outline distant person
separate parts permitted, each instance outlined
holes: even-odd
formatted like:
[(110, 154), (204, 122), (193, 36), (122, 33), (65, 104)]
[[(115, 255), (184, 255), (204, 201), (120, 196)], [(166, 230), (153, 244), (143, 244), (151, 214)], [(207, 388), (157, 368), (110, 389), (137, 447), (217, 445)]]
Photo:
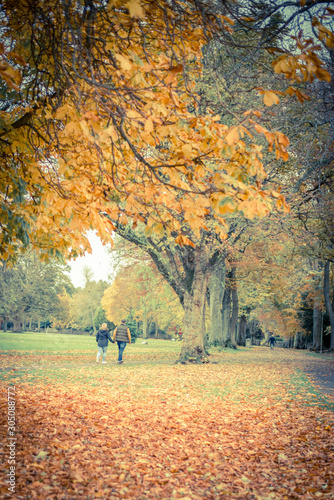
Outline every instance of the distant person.
[(103, 323), (98, 331), (96, 336), (96, 340), (98, 343), (98, 351), (96, 359), (97, 364), (99, 361), (100, 356), (102, 355), (102, 363), (106, 363), (105, 359), (107, 353), (108, 341), (114, 343), (114, 341), (111, 337), (106, 323)]
[(118, 327), (115, 328), (113, 336), (113, 341), (117, 340), (116, 341), (118, 345), (119, 352), (118, 357), (118, 364), (122, 364), (123, 362), (122, 356), (127, 343), (131, 344), (131, 335), (129, 329), (126, 325), (126, 320), (122, 318), (121, 323)]
[(275, 338), (272, 334), (269, 339), (269, 344), (271, 349), (274, 349), (274, 346), (276, 342)]

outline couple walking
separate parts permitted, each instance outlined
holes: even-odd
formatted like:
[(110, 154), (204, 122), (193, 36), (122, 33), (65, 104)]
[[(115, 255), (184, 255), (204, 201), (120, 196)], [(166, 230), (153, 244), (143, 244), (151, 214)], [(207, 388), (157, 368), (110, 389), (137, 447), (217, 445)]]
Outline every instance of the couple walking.
[(126, 325), (126, 320), (121, 320), (121, 324), (114, 329), (113, 338), (110, 337), (110, 333), (107, 327), (107, 323), (103, 323), (96, 336), (96, 340), (98, 344), (98, 351), (96, 359), (97, 363), (102, 354), (102, 363), (106, 363), (105, 359), (107, 354), (108, 340), (113, 343), (116, 341), (118, 345), (118, 364), (123, 363), (122, 356), (127, 343), (131, 344), (131, 335), (129, 329)]

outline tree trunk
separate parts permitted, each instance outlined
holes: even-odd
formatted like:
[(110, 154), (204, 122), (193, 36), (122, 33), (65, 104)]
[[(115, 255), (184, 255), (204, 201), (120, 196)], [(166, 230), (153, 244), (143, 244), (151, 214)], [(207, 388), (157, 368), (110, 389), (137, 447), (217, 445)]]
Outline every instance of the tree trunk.
[(293, 347), (296, 349), (299, 349), (300, 347), (300, 332), (296, 332), (295, 336), (294, 337), (294, 343)]
[(236, 275), (236, 271), (235, 267), (234, 267), (231, 272), (232, 284), (231, 290), (232, 300), (232, 313), (230, 327), (230, 337), (231, 347), (235, 348), (236, 349), (237, 348), (236, 343), (236, 327), (239, 311), (239, 305), (237, 289)]
[(231, 289), (229, 284), (225, 285), (225, 289), (224, 294), (222, 305), (222, 319), (223, 333), (223, 337), (225, 345), (230, 341), (230, 329), (231, 301)]
[(209, 342), (211, 345), (218, 346), (216, 345), (223, 346), (223, 334), (222, 313), (221, 309), (225, 283), (225, 262), (219, 262), (216, 266), (214, 270), (209, 283), (210, 313), (210, 319), (211, 323), (209, 337)]
[(92, 306), (90, 306), (91, 320), (94, 333), (95, 336), (96, 334), (96, 329), (94, 319), (93, 309)]
[(247, 323), (246, 316), (244, 315), (242, 315), (240, 319), (238, 327), (237, 344), (241, 346), (246, 346), (246, 327)]
[(143, 338), (146, 339), (148, 338), (148, 316), (147, 311), (144, 310), (143, 315)]
[(193, 272), (193, 276), (190, 289), (185, 291), (183, 304), (184, 310), (184, 328), (182, 348), (178, 362), (184, 363), (187, 362), (200, 363), (206, 360), (205, 355), (204, 341), (205, 329), (205, 313), (206, 297), (208, 282), (210, 278), (208, 256), (199, 249), (194, 250)]
[(321, 342), (322, 320), (322, 311), (319, 309), (315, 303), (313, 310), (313, 347), (316, 351), (320, 351), (321, 347)]
[(327, 312), (329, 317), (331, 329), (331, 333), (330, 350), (334, 350), (334, 311), (331, 303), (330, 296), (329, 275), (330, 277), (330, 262), (326, 261), (324, 268), (324, 298)]
[(7, 332), (7, 317), (4, 317), (3, 324), (3, 331), (6, 332)]
[(155, 322), (155, 339), (158, 339), (159, 338), (158, 331), (158, 321), (156, 317)]
[(22, 331), (22, 327), (21, 320), (17, 320), (17, 319), (13, 321), (13, 331), (16, 332), (20, 332)]

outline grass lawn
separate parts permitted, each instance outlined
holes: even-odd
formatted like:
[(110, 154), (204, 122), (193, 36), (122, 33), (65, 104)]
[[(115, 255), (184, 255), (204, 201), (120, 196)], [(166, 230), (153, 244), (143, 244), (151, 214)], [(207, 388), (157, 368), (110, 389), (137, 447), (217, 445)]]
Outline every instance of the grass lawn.
[[(49, 334), (26, 334), (0, 333), (0, 351), (2, 455), (0, 490), (2, 498), (41, 499), (168, 499), (295, 499), (334, 498), (333, 401), (316, 390), (302, 370), (311, 363), (331, 363), (326, 359), (313, 357), (302, 352), (262, 347), (212, 353), (209, 365), (175, 365), (181, 343), (151, 339), (144, 345), (140, 339), (133, 345), (126, 347), (123, 365), (116, 365), (117, 346), (109, 346), (106, 365), (95, 363), (96, 349), (95, 337)], [(7, 444), (15, 442), (15, 492), (9, 491), (10, 449)], [(15, 407), (15, 441), (10, 441), (7, 414)]]
[[(79, 352), (92, 351), (96, 351), (96, 343), (95, 336), (83, 335), (74, 335), (46, 333), (5, 333), (0, 331), (0, 351), (8, 351), (12, 350), (19, 351), (43, 351), (63, 353), (65, 351), (72, 351), (75, 355)], [(153, 350), (167, 352), (174, 352), (178, 353), (180, 349), (180, 342), (173, 342), (165, 340), (161, 340), (149, 339), (148, 344), (143, 344), (144, 339), (137, 339), (136, 343), (132, 345), (138, 350)], [(109, 349), (114, 348), (109, 344)]]

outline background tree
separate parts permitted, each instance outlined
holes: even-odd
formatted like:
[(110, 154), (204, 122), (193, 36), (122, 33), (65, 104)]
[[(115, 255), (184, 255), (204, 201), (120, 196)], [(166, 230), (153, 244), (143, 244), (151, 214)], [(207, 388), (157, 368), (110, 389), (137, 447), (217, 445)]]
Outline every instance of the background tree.
[(102, 297), (105, 290), (108, 286), (108, 282), (100, 280), (98, 283), (92, 279), (93, 273), (89, 267), (86, 265), (83, 271), (85, 280), (85, 284), (83, 288), (77, 288), (70, 301), (71, 327), (85, 329), (92, 329), (95, 334), (96, 332), (100, 325), (95, 323), (99, 317)]
[(182, 319), (181, 309), (177, 296), (158, 272), (153, 262), (133, 245), (127, 244), (118, 240), (117, 245), (120, 263), (116, 275), (114, 283), (105, 292), (102, 300), (102, 304), (108, 318), (118, 324), (122, 318), (131, 317), (142, 323), (142, 337), (147, 339), (151, 324), (155, 324), (156, 335), (159, 327), (167, 331), (171, 325), (181, 327)]
[(8, 321), (14, 322), (14, 330), (20, 330), (29, 324), (30, 330), (33, 325), (39, 329), (41, 322), (46, 323), (51, 322), (53, 318), (59, 315), (61, 304), (59, 296), (65, 292), (72, 293), (73, 287), (66, 273), (67, 267), (54, 260), (49, 260), (49, 262), (42, 262), (34, 250), (26, 253), (18, 259), (14, 267), (9, 267), (3, 262), (0, 268), (0, 281), (1, 313), (5, 327)]

